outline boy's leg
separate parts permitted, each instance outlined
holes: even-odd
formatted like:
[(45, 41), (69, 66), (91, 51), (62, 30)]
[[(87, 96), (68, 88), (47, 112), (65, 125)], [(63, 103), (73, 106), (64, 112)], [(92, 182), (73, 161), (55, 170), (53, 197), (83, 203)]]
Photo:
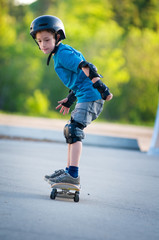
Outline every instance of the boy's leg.
[(79, 163), (82, 150), (82, 142), (80, 141), (78, 141), (72, 144), (69, 145), (71, 145), (70, 148), (70, 165), (68, 166), (72, 166), (79, 167)]
[(70, 164), (70, 154), (71, 148), (71, 144), (68, 144), (68, 148), (67, 161), (67, 170), (69, 168)]
[(78, 141), (72, 144), (68, 144), (68, 148), (67, 161), (67, 168), (69, 168), (69, 166), (74, 166), (78, 167), (79, 165), (80, 158), (82, 150), (82, 142)]
[(82, 142), (80, 141), (78, 141), (72, 144), (68, 144), (68, 152), (67, 167), (67, 171), (72, 177), (76, 177), (77, 179), (78, 175), (78, 171), (80, 158), (82, 150)]
[[(68, 173), (63, 174), (63, 175), (58, 178), (54, 179), (54, 182), (66, 182), (75, 184), (79, 184), (80, 182), (80, 178), (78, 175), (78, 170), (80, 158), (82, 150), (82, 142), (78, 140), (77, 141), (77, 142), (70, 144), (68, 144), (68, 155), (67, 166), (69, 166)], [(84, 128), (99, 116), (99, 115), (102, 110), (104, 101), (102, 100), (98, 100), (94, 102), (92, 102), (80, 103), (76, 105), (76, 110), (74, 110), (71, 114), (71, 120), (76, 123), (80, 124), (84, 127), (82, 129)], [(82, 132), (78, 129), (78, 134)]]
[[(94, 120), (98, 117), (101, 112), (103, 108), (104, 101), (103, 100), (99, 100), (95, 102), (90, 102), (78, 104), (76, 106), (76, 110), (73, 111), (71, 115), (72, 122), (75, 122), (80, 124), (84, 127), (82, 129), (84, 128)], [(68, 172), (71, 176), (78, 176), (78, 171), (80, 158), (82, 150), (82, 141), (78, 141), (70, 145), (70, 166)]]
[(78, 185), (80, 184), (80, 177), (78, 175), (79, 163), (82, 150), (82, 142), (80, 141), (78, 141), (72, 144), (68, 144), (67, 167), (66, 172), (61, 175), (60, 175), (56, 178), (50, 178), (48, 182), (51, 184), (64, 182), (66, 183), (70, 183)]

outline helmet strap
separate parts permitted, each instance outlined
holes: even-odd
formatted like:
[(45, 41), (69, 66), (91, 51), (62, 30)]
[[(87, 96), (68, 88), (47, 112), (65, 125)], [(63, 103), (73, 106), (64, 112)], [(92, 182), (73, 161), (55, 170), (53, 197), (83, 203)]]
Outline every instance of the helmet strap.
[(57, 45), (58, 43), (57, 37), (57, 33), (55, 33), (55, 47), (54, 48), (49, 55), (47, 61), (47, 63), (48, 67), (52, 56), (52, 54), (53, 54), (57, 51), (58, 47)]
[(39, 49), (40, 50), (41, 50), (39, 45), (35, 38), (34, 39), (35, 43), (38, 45)]
[(59, 46), (55, 46), (55, 47), (49, 55), (47, 61), (47, 63), (48, 67), (52, 56), (52, 54), (53, 54), (57, 51), (58, 47)]

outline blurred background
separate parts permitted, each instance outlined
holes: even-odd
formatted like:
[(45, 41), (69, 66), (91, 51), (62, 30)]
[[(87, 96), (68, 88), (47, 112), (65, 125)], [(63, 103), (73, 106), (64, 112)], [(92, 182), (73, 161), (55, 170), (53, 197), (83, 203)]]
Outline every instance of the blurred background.
[(29, 30), (32, 20), (40, 15), (48, 14), (58, 16), (63, 22), (65, 27), (67, 39), (62, 42), (68, 44), (82, 52), (87, 61), (91, 62), (98, 68), (98, 72), (104, 76), (103, 80), (109, 87), (114, 96), (113, 100), (107, 103), (100, 118), (103, 121), (107, 121), (152, 126), (154, 122), (156, 114), (158, 102), (159, 57), (159, 0), (153, 0), (66, 0), (39, 0), (35, 1), (19, 0), (0, 0), (0, 113), (9, 113), (48, 117), (56, 118), (60, 116), (55, 109), (58, 100), (62, 99), (68, 94), (68, 90), (59, 79), (54, 71), (53, 60), (50, 63), (49, 68), (46, 64), (47, 56), (41, 52), (29, 34)]

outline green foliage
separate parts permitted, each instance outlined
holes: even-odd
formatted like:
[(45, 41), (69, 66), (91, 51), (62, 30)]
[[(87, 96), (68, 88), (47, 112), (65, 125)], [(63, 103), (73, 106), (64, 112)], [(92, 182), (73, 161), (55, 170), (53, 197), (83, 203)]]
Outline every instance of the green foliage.
[[(158, 53), (159, 49), (159, 34), (149, 29), (140, 30), (135, 28), (132, 28), (128, 35), (127, 42), (125, 45), (125, 49), (128, 68), (130, 73), (131, 79), (128, 84), (128, 85), (123, 88), (125, 96), (123, 97), (122, 102), (126, 101), (127, 105), (125, 107), (125, 111), (131, 108), (130, 115), (130, 121), (134, 121), (138, 118), (142, 118), (145, 121), (150, 121), (155, 115), (157, 107), (158, 101), (158, 91), (157, 87), (159, 76), (158, 64), (159, 62), (159, 57)], [(131, 91), (127, 92), (125, 88), (127, 88)]]
[(125, 0), (121, 1), (115, 0), (66, 0), (57, 1), (53, 0), (38, 0), (30, 5), (14, 5), (14, 1), (10, 0), (0, 0), (0, 37), (1, 41), (0, 48), (0, 110), (12, 112), (17, 112), (40, 115), (52, 116), (51, 111), (57, 105), (57, 101), (65, 97), (68, 93), (68, 89), (65, 88), (54, 71), (53, 62), (51, 60), (50, 67), (46, 66), (46, 57), (38, 48), (30, 36), (29, 31), (29, 27), (32, 20), (39, 15), (50, 14), (61, 18), (65, 26), (67, 38), (64, 43), (71, 45), (83, 53), (87, 61), (94, 63), (97, 67), (99, 72), (104, 76), (103, 80), (109, 87), (114, 95), (113, 100), (105, 104), (104, 110), (101, 118), (116, 121), (128, 121), (132, 123), (145, 122), (152, 122), (155, 117), (158, 99), (157, 84), (159, 77), (158, 63), (159, 59), (159, 4), (158, 0), (141, 0), (137, 1)]
[(149, 28), (155, 30), (159, 30), (159, 1), (157, 0), (125, 0), (121, 1), (117, 0), (111, 0), (112, 6), (112, 7), (114, 14), (113, 18), (118, 22), (118, 24), (128, 31), (131, 26), (134, 26), (140, 29)]
[(39, 89), (36, 89), (34, 92), (33, 96), (28, 97), (26, 101), (24, 107), (25, 105), (25, 108), (28, 113), (37, 114), (46, 114), (48, 112), (50, 103), (49, 102), (49, 101), (46, 95), (42, 93)]

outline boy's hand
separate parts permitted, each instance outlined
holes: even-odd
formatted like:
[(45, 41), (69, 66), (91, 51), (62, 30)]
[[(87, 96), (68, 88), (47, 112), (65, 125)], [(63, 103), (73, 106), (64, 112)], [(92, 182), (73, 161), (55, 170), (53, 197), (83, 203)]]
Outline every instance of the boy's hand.
[(113, 94), (111, 92), (110, 95), (107, 96), (106, 101), (110, 101), (113, 97)]
[(63, 111), (63, 115), (68, 114), (70, 109), (70, 108), (63, 106), (62, 103), (64, 103), (68, 101), (68, 98), (66, 98), (60, 101), (58, 101), (59, 105), (55, 108), (57, 109), (61, 108), (60, 111), (61, 114)]
[(103, 100), (110, 101), (113, 97), (113, 96), (110, 92), (108, 87), (98, 78), (94, 78), (93, 80), (92, 78), (93, 86), (94, 88), (98, 90), (101, 95), (101, 96)]

